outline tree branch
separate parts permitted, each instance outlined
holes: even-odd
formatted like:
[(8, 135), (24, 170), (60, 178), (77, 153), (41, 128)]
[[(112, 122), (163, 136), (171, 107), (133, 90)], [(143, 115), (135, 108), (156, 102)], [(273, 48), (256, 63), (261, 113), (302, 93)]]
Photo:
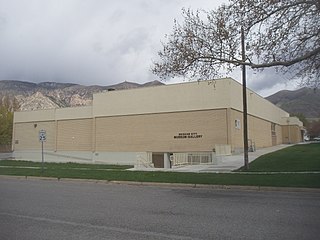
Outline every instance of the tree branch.
[(278, 66), (283, 66), (287, 67), (310, 58), (320, 53), (320, 48), (318, 48), (302, 56), (296, 58), (290, 61), (275, 61), (267, 63), (257, 64), (249, 63), (245, 63), (245, 65), (250, 66), (250, 67), (255, 69), (258, 68), (262, 68)]

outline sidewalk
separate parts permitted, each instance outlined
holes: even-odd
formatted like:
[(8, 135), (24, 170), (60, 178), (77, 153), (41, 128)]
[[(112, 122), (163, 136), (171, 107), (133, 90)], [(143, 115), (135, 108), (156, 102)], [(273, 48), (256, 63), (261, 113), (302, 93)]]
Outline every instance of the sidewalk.
[(13, 155), (12, 152), (8, 152), (4, 153), (0, 153), (0, 160), (12, 159), (13, 156), (11, 155)]
[[(156, 168), (130, 169), (130, 170), (135, 171), (155, 171), (178, 172), (192, 172), (203, 173), (208, 172), (221, 173), (225, 173), (230, 172), (239, 168), (243, 166), (244, 162), (243, 153), (229, 156), (217, 156), (218, 164), (210, 164), (196, 165), (174, 166), (172, 169)], [(254, 152), (249, 152), (248, 157), (249, 155), (249, 162), (251, 162), (257, 158), (262, 155), (282, 149), (293, 145), (285, 144), (281, 144), (283, 145), (279, 145), (266, 148), (259, 149)]]

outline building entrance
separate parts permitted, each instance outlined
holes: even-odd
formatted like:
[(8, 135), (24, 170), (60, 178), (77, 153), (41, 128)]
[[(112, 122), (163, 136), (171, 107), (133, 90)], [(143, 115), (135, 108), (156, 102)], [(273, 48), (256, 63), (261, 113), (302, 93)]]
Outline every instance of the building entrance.
[(152, 153), (152, 163), (153, 163), (155, 168), (164, 168), (164, 154), (162, 153)]

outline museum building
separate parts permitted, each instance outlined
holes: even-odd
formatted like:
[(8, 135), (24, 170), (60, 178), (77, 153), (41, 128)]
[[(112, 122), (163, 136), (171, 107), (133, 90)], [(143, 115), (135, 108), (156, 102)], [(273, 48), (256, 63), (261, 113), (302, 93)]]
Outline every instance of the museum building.
[[(18, 159), (41, 160), (41, 143), (39, 139), (39, 132), (45, 133), (44, 149), (46, 161), (125, 164), (135, 164), (139, 162), (144, 165), (149, 163), (156, 167), (167, 167), (169, 158), (172, 164), (214, 163), (214, 155), (221, 154), (231, 154), (243, 151), (242, 104), (242, 85), (230, 77), (211, 81), (200, 81), (132, 89), (111, 91), (94, 94), (91, 106), (52, 109), (32, 111), (14, 112), (13, 143), (14, 158)], [(299, 120), (249, 89), (247, 89), (248, 113), (248, 127), (249, 149), (253, 151), (258, 148), (263, 148), (285, 143), (297, 143), (303, 140), (303, 124)]]

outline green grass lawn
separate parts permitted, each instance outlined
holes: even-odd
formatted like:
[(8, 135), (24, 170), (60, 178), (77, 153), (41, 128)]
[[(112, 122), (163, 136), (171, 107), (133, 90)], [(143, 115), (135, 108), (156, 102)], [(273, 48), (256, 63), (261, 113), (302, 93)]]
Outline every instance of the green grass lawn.
[[(102, 169), (100, 170), (107, 169), (112, 169), (123, 170), (134, 167), (131, 165), (117, 165), (97, 164), (91, 164), (71, 163), (72, 162), (64, 163), (51, 163), (45, 162), (44, 164), (44, 168), (49, 169), (73, 169), (71, 168), (78, 169)], [(0, 162), (0, 166), (25, 167), (37, 167), (41, 168), (43, 163), (39, 162), (23, 161), (7, 160), (3, 160), (1, 161)]]
[[(74, 163), (45, 163), (43, 175), (41, 169), (41, 163), (37, 162), (6, 160), (0, 161), (0, 175), (35, 176), (39, 176), (60, 178), (92, 179), (112, 181), (162, 182), (171, 183), (205, 184), (228, 185), (264, 186), (285, 187), (295, 187), (320, 188), (320, 144), (309, 144), (305, 145), (297, 145), (269, 154), (260, 157), (250, 164), (250, 168), (249, 172), (242, 171), (231, 173), (193, 173), (171, 172), (153, 172), (131, 171), (125, 170), (133, 166), (107, 165), (84, 164)], [(260, 172), (278, 172), (299, 172), (301, 173), (262, 173)], [(317, 173), (303, 173), (303, 171), (311, 171)]]
[[(313, 143), (307, 144), (295, 145), (278, 151), (261, 156), (254, 161), (250, 163), (248, 171), (253, 172), (292, 172), (315, 171), (320, 171), (320, 143)], [(244, 171), (241, 168), (240, 171)]]
[(119, 170), (101, 171), (97, 169), (82, 171), (84, 170), (61, 168), (63, 169), (45, 169), (44, 174), (41, 174), (41, 169), (8, 168), (0, 168), (0, 175), (36, 176), (41, 176), (59, 178), (93, 179), (101, 180), (116, 181), (114, 180), (123, 181), (152, 182), (179, 183), (200, 184), (232, 185), (263, 186), (290, 187), (301, 187), (320, 188), (320, 174), (253, 174), (231, 173), (192, 173), (170, 172), (144, 172), (138, 171), (136, 172)]

